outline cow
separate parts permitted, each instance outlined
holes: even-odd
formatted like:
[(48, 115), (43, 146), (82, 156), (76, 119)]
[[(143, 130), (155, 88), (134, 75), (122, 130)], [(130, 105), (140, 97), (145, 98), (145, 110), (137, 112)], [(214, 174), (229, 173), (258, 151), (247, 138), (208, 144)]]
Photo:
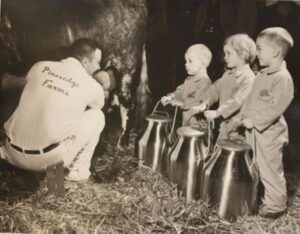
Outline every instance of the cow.
[[(24, 77), (31, 66), (36, 62), (42, 60), (58, 60), (64, 58), (67, 52), (67, 48), (74, 40), (84, 37), (96, 39), (101, 47), (103, 54), (101, 65), (102, 68), (107, 70), (111, 76), (115, 77), (117, 85), (117, 89), (114, 93), (119, 100), (122, 120), (122, 131), (119, 141), (119, 145), (127, 145), (129, 136), (128, 121), (128, 116), (134, 116), (132, 112), (134, 109), (133, 93), (131, 87), (137, 77), (140, 77), (137, 72), (141, 70), (143, 46), (145, 42), (146, 26), (147, 20), (147, 4), (146, 0), (128, 0), (124, 1), (114, 0), (28, 0), (2, 0), (2, 12), (0, 30), (0, 74), (5, 74), (6, 78), (8, 73)], [(146, 96), (149, 92), (140, 92), (148, 88), (142, 86), (147, 84), (143, 75), (144, 81), (139, 86), (138, 93)], [(138, 97), (137, 100), (145, 100), (147, 99)]]

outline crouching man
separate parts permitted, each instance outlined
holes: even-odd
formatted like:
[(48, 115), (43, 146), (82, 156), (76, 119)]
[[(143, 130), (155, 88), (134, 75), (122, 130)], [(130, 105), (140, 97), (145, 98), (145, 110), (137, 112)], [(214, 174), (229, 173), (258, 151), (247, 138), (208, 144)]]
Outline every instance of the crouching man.
[(37, 171), (44, 170), (50, 165), (63, 161), (65, 167), (69, 168), (70, 172), (66, 179), (73, 181), (83, 181), (88, 179), (90, 175), (90, 166), (93, 153), (105, 124), (105, 119), (101, 109), (104, 104), (104, 92), (102, 87), (97, 81), (92, 78), (93, 73), (100, 68), (101, 52), (96, 42), (90, 39), (83, 38), (75, 41), (70, 48), (70, 54), (71, 56), (58, 62), (48, 61), (39, 62), (34, 65), (26, 76), (26, 83), (18, 106), (13, 114), (4, 125), (6, 136), (5, 144), (1, 149), (1, 157), (14, 165), (25, 169)]

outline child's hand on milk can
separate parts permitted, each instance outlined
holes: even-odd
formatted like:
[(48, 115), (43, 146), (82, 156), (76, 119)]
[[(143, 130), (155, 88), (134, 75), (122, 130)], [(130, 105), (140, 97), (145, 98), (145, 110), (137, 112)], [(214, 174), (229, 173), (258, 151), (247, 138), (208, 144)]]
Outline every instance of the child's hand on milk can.
[(248, 129), (252, 129), (254, 126), (251, 120), (247, 118), (244, 118), (242, 121), (242, 125), (246, 127)]
[(242, 116), (236, 115), (238, 116), (232, 117), (232, 118), (228, 123), (227, 121), (227, 125), (230, 130), (235, 131), (239, 128), (241, 127), (245, 127), (242, 124), (242, 120), (243, 120)]
[(167, 96), (163, 96), (161, 99), (162, 106), (163, 104), (164, 106), (170, 103), (173, 98), (172, 96), (168, 95)]
[(212, 110), (210, 111), (205, 111), (204, 114), (207, 119), (210, 120), (217, 118), (221, 115), (220, 114), (217, 110)]

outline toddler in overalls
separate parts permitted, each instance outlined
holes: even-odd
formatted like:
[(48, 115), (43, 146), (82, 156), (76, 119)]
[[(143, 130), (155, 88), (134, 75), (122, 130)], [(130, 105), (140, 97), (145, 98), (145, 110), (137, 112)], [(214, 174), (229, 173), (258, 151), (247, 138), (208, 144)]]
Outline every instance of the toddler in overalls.
[[(224, 52), (225, 56), (224, 58), (227, 68), (227, 69), (221, 78), (214, 82), (214, 83), (201, 98), (200, 104), (191, 108), (190, 112), (197, 113), (205, 111), (204, 115), (208, 120), (212, 120), (216, 118), (222, 117), (222, 122), (220, 126), (219, 140), (223, 139), (227, 139), (231, 129), (230, 123), (230, 119), (237, 114), (241, 107), (243, 101), (250, 91), (255, 76), (249, 65), (256, 58), (256, 46), (254, 41), (246, 34), (237, 34), (226, 38), (224, 45)], [(217, 110), (205, 110), (219, 100), (219, 106)]]
[(248, 143), (252, 146), (257, 162), (261, 181), (265, 189), (263, 204), (260, 210), (260, 215), (267, 218), (276, 218), (285, 213), (287, 206), (287, 193), (282, 160), (283, 148), (288, 141), (288, 127), (283, 115), (284, 112), (292, 101), (294, 90), (292, 78), (286, 67), (284, 59), (288, 51), (293, 45), (293, 40), (290, 34), (284, 28), (275, 27), (263, 30), (258, 36), (256, 41), (257, 47), (257, 54), (260, 65), (265, 68), (260, 71), (255, 79), (251, 93), (246, 99), (241, 110), (239, 117), (242, 124), (250, 131), (247, 135)]
[[(176, 105), (186, 109), (192, 106), (197, 104), (201, 98), (203, 94), (211, 85), (211, 81), (207, 73), (207, 68), (212, 60), (212, 55), (209, 49), (205, 45), (201, 44), (195, 44), (188, 48), (185, 54), (185, 59), (186, 61), (185, 66), (188, 76), (185, 80), (184, 83), (177, 87), (177, 88), (174, 92), (170, 93), (166, 96), (162, 97), (161, 101), (163, 105), (170, 104)], [(191, 112), (183, 111), (183, 118), (182, 125), (184, 126), (189, 124), (189, 121), (192, 116)]]

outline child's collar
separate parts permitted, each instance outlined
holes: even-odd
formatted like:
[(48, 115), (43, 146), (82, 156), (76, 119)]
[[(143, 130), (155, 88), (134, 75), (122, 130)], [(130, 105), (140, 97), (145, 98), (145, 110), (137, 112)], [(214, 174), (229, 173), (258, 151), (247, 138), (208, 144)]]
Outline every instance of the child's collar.
[(196, 75), (192, 76), (188, 76), (188, 79), (193, 79), (197, 80), (202, 78), (203, 77), (208, 77), (207, 70), (203, 69), (205, 70), (203, 70), (199, 73)]
[(228, 72), (229, 74), (235, 76), (233, 77), (237, 78), (244, 74), (245, 72), (250, 70), (250, 68), (249, 64), (246, 64), (244, 65), (238, 69), (235, 68), (233, 69), (228, 70)]
[(267, 74), (268, 75), (274, 74), (275, 73), (281, 70), (286, 69), (286, 63), (287, 62), (283, 61), (282, 62), (275, 66), (263, 68), (261, 71), (262, 72)]

